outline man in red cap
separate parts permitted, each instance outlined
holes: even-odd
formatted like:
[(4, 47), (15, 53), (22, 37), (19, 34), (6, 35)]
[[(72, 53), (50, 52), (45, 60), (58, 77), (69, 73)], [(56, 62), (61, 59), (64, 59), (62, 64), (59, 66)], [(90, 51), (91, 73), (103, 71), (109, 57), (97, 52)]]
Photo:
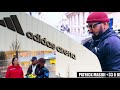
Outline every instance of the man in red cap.
[(116, 33), (112, 30), (110, 29), (109, 24), (109, 19), (106, 13), (104, 12), (92, 12), (88, 17), (86, 23), (87, 21), (88, 25), (87, 28), (88, 26), (89, 31), (92, 35), (92, 39), (91, 42), (88, 43), (91, 44), (87, 48), (93, 52), (97, 56), (99, 60), (103, 71), (120, 71), (120, 39)]

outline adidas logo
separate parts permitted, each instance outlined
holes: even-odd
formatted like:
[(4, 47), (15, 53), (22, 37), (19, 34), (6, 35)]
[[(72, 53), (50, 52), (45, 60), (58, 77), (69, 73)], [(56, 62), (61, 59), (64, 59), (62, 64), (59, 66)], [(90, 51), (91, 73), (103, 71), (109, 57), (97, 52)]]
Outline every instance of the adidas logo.
[(0, 25), (6, 27), (11, 30), (14, 31), (18, 31), (16, 32), (22, 35), (24, 35), (23, 29), (22, 28), (16, 15), (10, 15), (10, 17), (4, 17), (4, 20), (0, 20)]

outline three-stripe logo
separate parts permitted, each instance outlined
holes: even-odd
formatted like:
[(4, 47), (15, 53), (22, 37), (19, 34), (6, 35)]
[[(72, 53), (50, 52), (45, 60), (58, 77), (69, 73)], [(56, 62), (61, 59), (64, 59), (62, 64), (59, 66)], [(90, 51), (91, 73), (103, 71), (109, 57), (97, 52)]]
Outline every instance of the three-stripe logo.
[(4, 20), (0, 20), (0, 25), (1, 25), (8, 28), (9, 29), (13, 31), (18, 31), (16, 32), (22, 35), (24, 35), (24, 33), (19, 21), (16, 15), (10, 15), (10, 17), (4, 17)]

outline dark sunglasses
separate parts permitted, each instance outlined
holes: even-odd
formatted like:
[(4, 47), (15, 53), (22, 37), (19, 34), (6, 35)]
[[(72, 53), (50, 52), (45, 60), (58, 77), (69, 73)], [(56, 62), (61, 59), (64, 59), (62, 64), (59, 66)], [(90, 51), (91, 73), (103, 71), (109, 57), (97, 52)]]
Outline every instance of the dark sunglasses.
[(99, 23), (91, 24), (87, 25), (87, 28), (94, 28), (99, 24), (101, 24), (101, 22), (97, 22)]

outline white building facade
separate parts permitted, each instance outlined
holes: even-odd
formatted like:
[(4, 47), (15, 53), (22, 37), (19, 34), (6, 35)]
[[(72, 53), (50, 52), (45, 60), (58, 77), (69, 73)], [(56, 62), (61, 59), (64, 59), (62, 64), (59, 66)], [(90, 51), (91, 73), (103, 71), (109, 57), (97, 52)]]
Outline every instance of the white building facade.
[[(86, 25), (87, 25), (86, 21), (88, 16), (91, 12), (68, 12), (67, 11), (66, 16), (68, 19), (68, 25), (70, 28), (70, 32), (74, 34), (76, 34), (76, 33), (82, 36), (86, 35), (87, 31)], [(112, 24), (113, 30), (117, 30), (120, 29), (120, 12), (106, 12), (108, 16), (109, 20), (110, 18), (111, 23), (114, 23)]]
[(70, 32), (74, 34), (77, 34), (82, 36), (86, 34), (87, 32), (86, 23), (87, 25), (86, 21), (88, 16), (90, 12), (68, 12), (67, 11), (66, 16), (68, 19), (68, 25), (70, 28)]
[(107, 12), (108, 16), (108, 17), (113, 19), (113, 30), (117, 30), (120, 29), (120, 12)]

